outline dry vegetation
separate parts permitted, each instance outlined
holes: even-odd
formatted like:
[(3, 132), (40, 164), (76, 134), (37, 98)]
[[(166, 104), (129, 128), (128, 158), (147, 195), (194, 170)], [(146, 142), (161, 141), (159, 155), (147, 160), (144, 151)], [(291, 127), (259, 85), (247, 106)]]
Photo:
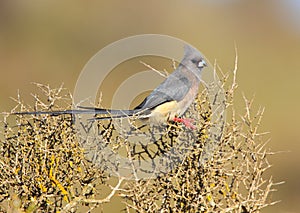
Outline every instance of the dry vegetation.
[[(180, 124), (171, 123), (166, 126), (159, 127), (145, 127), (141, 129), (131, 128), (121, 137), (116, 123), (111, 121), (93, 124), (79, 122), (84, 130), (96, 129), (93, 138), (78, 136), (78, 130), (74, 122), (74, 116), (68, 115), (53, 116), (49, 115), (15, 115), (7, 114), (3, 116), (0, 147), (1, 156), (0, 161), (0, 212), (74, 212), (99, 210), (115, 196), (120, 196), (124, 204), (124, 212), (259, 212), (262, 208), (275, 203), (270, 200), (270, 193), (273, 189), (274, 184), (271, 177), (266, 175), (265, 171), (270, 167), (268, 156), (272, 154), (266, 146), (267, 142), (267, 136), (259, 131), (263, 114), (263, 108), (254, 113), (251, 106), (252, 100), (245, 99), (245, 114), (236, 116), (233, 104), (233, 95), (237, 86), (235, 82), (236, 70), (231, 75), (222, 75), (221, 83), (225, 93), (225, 106), (228, 117), (223, 127), (220, 140), (214, 144), (213, 149), (208, 149), (210, 132), (213, 125), (210, 103), (206, 89), (201, 93), (191, 110), (197, 117), (197, 124), (195, 130), (188, 129)], [(25, 106), (19, 96), (16, 100), (17, 105), (12, 111), (52, 110), (71, 108), (71, 98), (67, 91), (61, 88), (52, 89), (48, 86), (36, 84), (42, 93), (35, 96), (35, 107)], [(120, 172), (117, 159), (105, 156), (100, 151), (110, 147), (111, 153), (123, 155), (132, 171), (125, 175)], [(142, 133), (149, 135), (149, 141), (140, 141), (131, 144), (131, 135), (138, 135)], [(153, 166), (147, 169), (138, 165), (142, 162), (149, 162)], [(165, 170), (157, 172), (157, 164), (163, 165)], [(103, 188), (111, 190), (108, 194), (103, 194)], [(117, 178), (113, 186), (108, 183)], [(161, 134), (153, 134), (159, 131), (163, 130)], [(113, 172), (110, 166), (115, 166)], [(161, 160), (161, 156), (167, 157)]]

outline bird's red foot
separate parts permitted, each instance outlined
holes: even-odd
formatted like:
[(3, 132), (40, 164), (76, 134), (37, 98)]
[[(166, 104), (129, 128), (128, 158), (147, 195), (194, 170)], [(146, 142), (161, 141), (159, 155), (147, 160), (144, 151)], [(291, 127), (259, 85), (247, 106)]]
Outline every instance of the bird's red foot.
[(180, 118), (176, 117), (172, 120), (175, 122), (179, 122), (182, 123), (187, 127), (191, 129), (196, 129), (196, 128), (193, 124), (194, 120), (193, 119), (185, 118)]

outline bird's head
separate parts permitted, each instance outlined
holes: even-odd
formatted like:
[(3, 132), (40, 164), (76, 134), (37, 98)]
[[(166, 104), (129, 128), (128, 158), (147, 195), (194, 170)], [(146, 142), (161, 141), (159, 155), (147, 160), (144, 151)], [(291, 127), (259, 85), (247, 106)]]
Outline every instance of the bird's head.
[(199, 51), (196, 49), (190, 46), (186, 45), (184, 49), (185, 49), (184, 57), (180, 64), (182, 64), (187, 67), (187, 68), (193, 72), (199, 73), (201, 73), (196, 71), (201, 71), (203, 68), (207, 66), (207, 64), (204, 59), (201, 55)]

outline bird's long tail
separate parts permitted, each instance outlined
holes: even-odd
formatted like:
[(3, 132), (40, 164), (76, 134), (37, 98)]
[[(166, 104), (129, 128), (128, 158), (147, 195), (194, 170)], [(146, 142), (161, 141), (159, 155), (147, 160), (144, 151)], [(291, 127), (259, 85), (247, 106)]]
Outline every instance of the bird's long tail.
[(80, 108), (85, 111), (91, 111), (96, 115), (103, 115), (99, 117), (95, 117), (89, 120), (103, 120), (116, 118), (120, 118), (136, 116), (140, 117), (148, 113), (145, 113), (145, 110), (138, 109), (128, 110), (122, 110), (106, 109), (90, 107), (86, 107), (81, 106), (77, 107)]
[(52, 111), (43, 111), (23, 112), (16, 112), (12, 114), (19, 115), (52, 115), (54, 116), (66, 114), (70, 114), (74, 115), (81, 114), (90, 114), (95, 116), (99, 115), (102, 117), (95, 117), (91, 119), (94, 120), (103, 120), (117, 118), (129, 117), (134, 116), (138, 116), (142, 114), (142, 110), (138, 109), (128, 110), (120, 110), (106, 109), (90, 107), (79, 106), (80, 109), (76, 110), (77, 109), (72, 110)]

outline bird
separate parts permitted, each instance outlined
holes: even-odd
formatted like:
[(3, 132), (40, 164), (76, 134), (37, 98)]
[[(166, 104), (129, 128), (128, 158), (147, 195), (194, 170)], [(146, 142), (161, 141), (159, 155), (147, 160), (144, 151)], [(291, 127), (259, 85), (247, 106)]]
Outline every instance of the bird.
[[(139, 104), (133, 109), (126, 110), (98, 108), (92, 107), (80, 106), (76, 109), (57, 111), (45, 111), (23, 112), (15, 112), (14, 114), (22, 115), (27, 114), (48, 114), (52, 115), (71, 114), (93, 114), (96, 116), (91, 120), (101, 120), (136, 116), (138, 118), (142, 120), (147, 120), (152, 124), (164, 123), (170, 121), (179, 122), (190, 128), (194, 128), (191, 122), (191, 119), (181, 118), (181, 117), (187, 110), (194, 101), (198, 93), (201, 82), (201, 77), (202, 71), (207, 65), (207, 64), (203, 57), (197, 49), (189, 45), (184, 45), (184, 54), (183, 58), (175, 70)], [(97, 116), (101, 114), (101, 117)]]

